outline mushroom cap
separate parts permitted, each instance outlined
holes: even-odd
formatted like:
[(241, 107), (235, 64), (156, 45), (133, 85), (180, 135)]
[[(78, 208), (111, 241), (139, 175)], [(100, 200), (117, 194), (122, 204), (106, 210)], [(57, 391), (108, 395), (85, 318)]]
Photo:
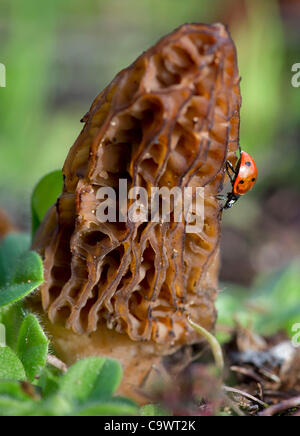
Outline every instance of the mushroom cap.
[[(132, 65), (120, 72), (107, 88), (96, 98), (90, 110), (83, 118), (84, 127), (68, 155), (63, 169), (64, 179), (63, 191), (56, 204), (48, 212), (35, 238), (33, 246), (44, 259), (45, 281), (36, 296), (51, 323), (64, 326), (79, 334), (101, 331), (103, 327), (124, 335), (133, 341), (146, 341), (168, 350), (180, 345), (199, 341), (187, 322), (187, 314), (208, 330), (214, 327), (216, 315), (214, 304), (217, 295), (218, 279), (220, 224), (220, 206), (215, 196), (222, 188), (224, 180), (224, 167), (227, 159), (234, 162), (239, 136), (240, 91), (235, 47), (224, 25), (186, 24), (163, 38), (154, 46), (141, 55)], [(187, 232), (187, 222), (150, 222), (123, 222), (117, 218), (115, 222), (99, 222), (96, 212), (101, 202), (98, 193), (100, 188), (113, 188), (118, 195), (122, 187), (120, 180), (126, 185), (126, 194), (133, 187), (144, 187), (150, 200), (152, 188), (191, 188), (202, 187), (204, 191), (204, 212), (202, 229), (193, 233)], [(192, 204), (195, 215), (196, 196), (193, 192)], [(175, 209), (174, 201), (171, 207), (171, 216)], [(127, 208), (134, 203), (128, 200)]]

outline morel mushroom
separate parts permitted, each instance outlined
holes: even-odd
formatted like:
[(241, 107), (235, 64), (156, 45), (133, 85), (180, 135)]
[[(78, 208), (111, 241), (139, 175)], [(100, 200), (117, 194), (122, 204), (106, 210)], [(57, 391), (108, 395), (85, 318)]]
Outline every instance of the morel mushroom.
[[(240, 96), (235, 47), (225, 27), (219, 23), (214, 25), (190, 24), (183, 26), (164, 38), (141, 56), (128, 68), (120, 72), (107, 88), (95, 100), (90, 110), (82, 120), (86, 124), (67, 157), (63, 170), (65, 187), (56, 204), (50, 209), (34, 240), (34, 247), (44, 259), (45, 282), (36, 295), (50, 321), (48, 325), (60, 356), (68, 363), (87, 355), (104, 355), (119, 358), (125, 369), (125, 382), (137, 386), (159, 356), (171, 353), (184, 344), (191, 344), (200, 340), (187, 322), (187, 315), (207, 329), (213, 329), (216, 317), (214, 303), (217, 295), (220, 227), (220, 206), (216, 198), (223, 186), (226, 160), (235, 161), (235, 152), (238, 145)], [(133, 186), (145, 188), (150, 196), (151, 188), (204, 187), (204, 223), (202, 231), (188, 234), (185, 222), (134, 222), (118, 219), (114, 222), (99, 222), (95, 213), (100, 201), (96, 194), (101, 187), (114, 188), (118, 196), (120, 179), (127, 182), (126, 194)]]

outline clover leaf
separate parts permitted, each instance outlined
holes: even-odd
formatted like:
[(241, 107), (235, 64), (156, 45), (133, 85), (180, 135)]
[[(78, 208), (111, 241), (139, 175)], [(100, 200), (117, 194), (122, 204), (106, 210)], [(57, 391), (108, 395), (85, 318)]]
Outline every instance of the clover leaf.
[(41, 371), (45, 367), (47, 359), (49, 342), (42, 329), (37, 319), (33, 314), (29, 314), (24, 320), (20, 328), (17, 349), (17, 353), (24, 366), (28, 380), (33, 381), (34, 379)]
[(18, 337), (18, 333), (22, 323), (25, 317), (27, 316), (28, 312), (24, 307), (22, 301), (18, 301), (17, 303), (13, 304), (0, 308), (0, 322), (2, 326), (4, 335), (3, 333), (4, 344), (10, 347), (16, 351), (17, 347)]
[(24, 253), (16, 262), (14, 266), (14, 272), (9, 274), (9, 279), (0, 289), (0, 307), (16, 302), (22, 299), (43, 283), (43, 266), (42, 261), (38, 254), (32, 251)]
[(39, 286), (43, 281), (43, 266), (42, 261), (38, 254), (32, 251), (28, 251), (30, 244), (30, 239), (28, 235), (20, 233), (12, 233), (3, 240), (0, 245), (0, 308), (16, 302), (22, 299)]
[(0, 380), (25, 380), (26, 376), (24, 368), (20, 360), (15, 352), (8, 347), (0, 347)]
[(122, 370), (120, 364), (116, 361), (110, 359), (94, 357), (90, 357), (77, 362), (69, 368), (68, 372), (64, 375), (60, 384), (60, 393), (75, 400), (79, 403), (89, 400), (93, 401), (110, 397), (115, 391), (119, 385), (122, 377)]

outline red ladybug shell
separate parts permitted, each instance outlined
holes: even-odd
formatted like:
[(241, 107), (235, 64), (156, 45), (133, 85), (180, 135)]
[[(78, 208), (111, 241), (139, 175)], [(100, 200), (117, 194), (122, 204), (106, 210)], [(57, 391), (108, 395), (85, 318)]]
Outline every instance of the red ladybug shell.
[(251, 156), (247, 152), (242, 151), (240, 161), (237, 167), (238, 168), (238, 172), (235, 178), (233, 188), (233, 193), (237, 195), (243, 195), (250, 191), (253, 187), (256, 181), (257, 177), (257, 168), (255, 162)]

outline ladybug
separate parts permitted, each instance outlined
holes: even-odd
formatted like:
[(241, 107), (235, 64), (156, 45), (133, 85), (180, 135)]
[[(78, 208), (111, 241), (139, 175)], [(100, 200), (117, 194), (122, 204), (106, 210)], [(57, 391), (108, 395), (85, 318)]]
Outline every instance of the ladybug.
[(238, 200), (241, 196), (245, 194), (251, 190), (255, 184), (257, 179), (257, 169), (256, 164), (253, 158), (246, 152), (240, 149), (240, 158), (235, 168), (233, 166), (228, 160), (226, 163), (226, 171), (230, 179), (232, 186), (232, 191), (228, 193), (226, 198), (226, 202), (222, 209), (228, 209), (232, 207)]

